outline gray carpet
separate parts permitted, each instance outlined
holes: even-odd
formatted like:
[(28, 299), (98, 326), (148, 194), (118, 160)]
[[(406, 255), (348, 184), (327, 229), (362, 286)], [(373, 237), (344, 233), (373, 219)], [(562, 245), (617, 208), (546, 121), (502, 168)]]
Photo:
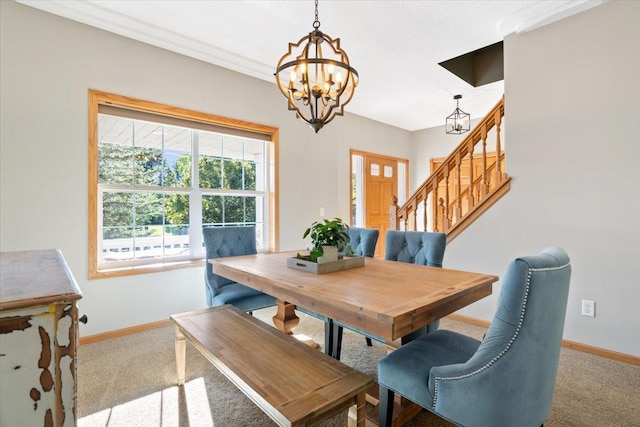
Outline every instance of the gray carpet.
[[(258, 409), (188, 343), (186, 385), (182, 388), (176, 386), (173, 327), (159, 329), (80, 346), (78, 360), (78, 396), (77, 405), (79, 426), (100, 427), (169, 427), (202, 427), (209, 426), (224, 427), (271, 426), (276, 425)], [(630, 365), (563, 348), (561, 357), (553, 407), (545, 426), (621, 426), (640, 427), (640, 367)], [(377, 361), (386, 354), (384, 347), (376, 343), (371, 347), (366, 347), (363, 336), (345, 330), (341, 361), (375, 378)], [(295, 333), (310, 336), (317, 342), (322, 342), (324, 323), (300, 313), (301, 321)], [(443, 319), (440, 328), (458, 331), (480, 339), (485, 329), (464, 323)], [(410, 427), (425, 426), (451, 426), (425, 410), (424, 411), (406, 425)], [(346, 414), (339, 414), (320, 424), (327, 427), (346, 426)], [(253, 314), (270, 324), (274, 309), (265, 309)]]

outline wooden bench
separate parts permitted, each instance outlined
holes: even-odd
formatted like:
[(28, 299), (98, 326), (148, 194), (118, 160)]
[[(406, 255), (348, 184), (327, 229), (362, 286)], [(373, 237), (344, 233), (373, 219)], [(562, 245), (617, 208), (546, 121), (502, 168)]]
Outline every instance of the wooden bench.
[(176, 326), (176, 360), (178, 376), (178, 385), (184, 385), (185, 371), (186, 340), (190, 341), (209, 361), (277, 424), (281, 426), (308, 426), (349, 407), (348, 426), (365, 427), (365, 390), (374, 383), (371, 378), (308, 346), (267, 324), (229, 305), (219, 307), (189, 312), (170, 316)]

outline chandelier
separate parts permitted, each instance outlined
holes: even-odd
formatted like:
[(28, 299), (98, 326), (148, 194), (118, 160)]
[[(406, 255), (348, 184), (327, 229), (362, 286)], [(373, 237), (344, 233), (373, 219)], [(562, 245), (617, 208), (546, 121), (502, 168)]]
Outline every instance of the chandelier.
[(350, 66), (348, 57), (345, 51), (340, 48), (340, 38), (333, 39), (319, 30), (320, 24), (318, 17), (318, 0), (315, 0), (315, 20), (313, 24), (314, 30), (294, 44), (289, 42), (288, 52), (284, 54), (278, 63), (275, 75), (278, 88), (288, 101), (288, 109), (296, 112), (297, 116), (307, 122), (316, 133), (337, 115), (343, 115), (345, 106), (351, 100), (358, 82), (358, 72)]
[(453, 113), (446, 118), (446, 134), (461, 134), (466, 132), (470, 130), (470, 115), (459, 109), (459, 101), (462, 97), (462, 95), (455, 95), (454, 98), (456, 101), (456, 108)]

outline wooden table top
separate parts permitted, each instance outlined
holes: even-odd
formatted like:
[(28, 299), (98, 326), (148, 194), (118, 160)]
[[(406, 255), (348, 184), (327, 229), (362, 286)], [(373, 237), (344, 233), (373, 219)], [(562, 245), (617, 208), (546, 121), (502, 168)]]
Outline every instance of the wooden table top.
[(310, 273), (286, 267), (287, 258), (295, 256), (296, 252), (282, 252), (212, 259), (208, 260), (215, 273), (288, 302), (308, 309), (390, 341), (397, 339), (407, 334), (491, 294), (493, 283), (498, 280), (498, 276), (383, 260), (374, 258), (365, 258), (365, 266), (323, 274)]
[(308, 346), (230, 305), (174, 315), (170, 317), (189, 340), (202, 354), (278, 424), (295, 426), (312, 424), (327, 415), (353, 405), (356, 394), (362, 393), (374, 383), (371, 378)]

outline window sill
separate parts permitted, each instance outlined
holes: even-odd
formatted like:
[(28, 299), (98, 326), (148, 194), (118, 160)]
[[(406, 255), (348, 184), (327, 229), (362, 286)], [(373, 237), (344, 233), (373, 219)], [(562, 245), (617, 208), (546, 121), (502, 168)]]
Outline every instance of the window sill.
[(100, 279), (104, 279), (118, 277), (162, 272), (186, 268), (193, 268), (202, 267), (206, 264), (204, 258), (184, 261), (159, 263), (147, 265), (125, 267), (121, 268), (115, 268), (95, 270), (90, 270), (88, 276), (89, 280)]

